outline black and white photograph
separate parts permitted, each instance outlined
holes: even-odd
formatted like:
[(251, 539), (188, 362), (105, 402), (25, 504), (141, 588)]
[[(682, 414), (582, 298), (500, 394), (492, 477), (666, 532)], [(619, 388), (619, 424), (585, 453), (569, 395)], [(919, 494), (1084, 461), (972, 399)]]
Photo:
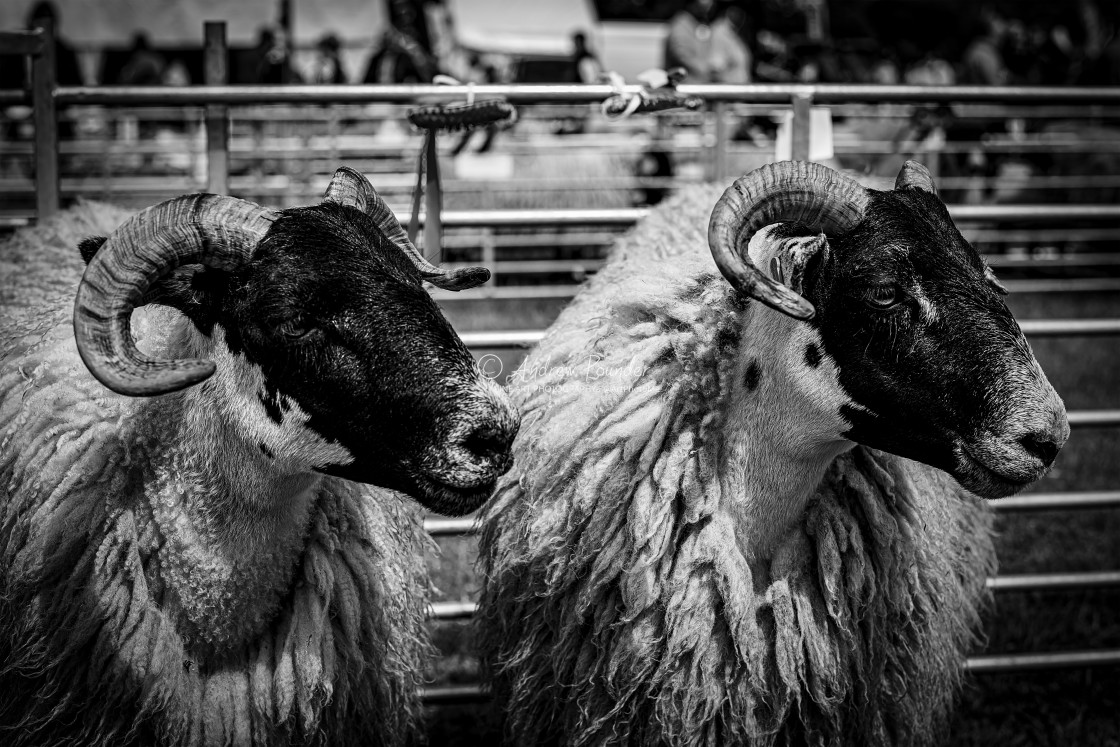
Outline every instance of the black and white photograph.
[(0, 5), (0, 746), (22, 747), (1120, 747), (1120, 5), (1110, 0), (4, 0)]

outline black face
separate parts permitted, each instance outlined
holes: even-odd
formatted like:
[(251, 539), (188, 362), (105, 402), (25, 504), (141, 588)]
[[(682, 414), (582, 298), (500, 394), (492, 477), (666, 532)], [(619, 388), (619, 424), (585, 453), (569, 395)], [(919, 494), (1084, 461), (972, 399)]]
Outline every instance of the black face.
[(327, 203), (284, 211), (257, 248), (252, 263), (231, 275), (214, 276), (209, 271), (194, 279), (190, 301), (176, 303), (208, 334), (215, 324), (224, 329), (230, 349), (261, 368), (266, 385), (259, 395), (269, 417), (282, 419), (285, 397), (294, 400), (310, 417), (305, 426), (327, 440), (343, 445), (354, 458), (349, 464), (317, 465), (321, 472), (407, 492), (433, 510), (455, 515), (476, 509), (491, 494), (495, 481), (511, 465), (510, 448), (518, 420), (504, 396), (477, 375), (471, 356), (421, 284), (418, 271), (402, 250), (391, 243), (368, 216), (354, 208)]
[(1009, 494), (1038, 478), (1050, 464), (1068, 434), (1063, 407), (1042, 374), (1020, 330), (995, 285), (986, 278), (984, 262), (958, 232), (940, 200), (930, 193), (911, 188), (875, 195), (864, 222), (845, 236), (830, 240), (831, 258), (808, 276), (804, 294), (819, 310), (813, 322), (820, 330), (826, 350), (838, 363), (841, 384), (856, 404), (843, 414), (852, 425), (847, 435), (855, 441), (933, 465), (952, 473), (966, 487), (989, 498)]

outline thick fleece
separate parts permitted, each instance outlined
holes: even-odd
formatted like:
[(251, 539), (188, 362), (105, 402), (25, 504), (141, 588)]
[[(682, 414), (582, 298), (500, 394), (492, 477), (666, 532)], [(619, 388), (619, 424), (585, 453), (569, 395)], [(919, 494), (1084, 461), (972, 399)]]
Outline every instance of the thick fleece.
[(831, 745), (924, 745), (941, 740), (994, 563), (989, 510), (948, 476), (924, 465), (858, 446), (835, 459), (800, 515), (764, 559), (743, 543), (750, 533), (736, 507), (744, 472), (729, 444), (751, 436), (729, 433), (726, 412), (733, 388), (758, 386), (749, 369), (743, 382), (741, 361), (751, 353), (742, 331), (760, 305), (741, 300), (720, 277), (706, 249), (703, 220), (683, 221), (680, 216), (706, 216), (721, 190), (697, 189), (673, 199), (620, 241), (607, 265), (562, 315), (511, 381), (511, 394), (524, 415), (514, 465), (485, 511), (480, 556), (484, 582), (477, 628), (481, 656), (503, 714), (509, 744), (638, 745), (822, 744)]
[[(37, 290), (12, 247), (0, 247), (0, 256), (27, 273), (18, 284), (4, 282), (4, 301), (40, 300), (35, 312), (4, 318), (0, 346), (0, 688), (0, 742), (7, 745), (248, 744), (399, 745), (414, 742), (417, 734), (419, 676), (430, 648), (422, 624), (430, 590), (423, 559), (430, 542), (422, 530), (418, 508), (402, 495), (329, 477), (271, 474), (275, 461), (228, 443), (209, 443), (206, 435), (220, 414), (201, 408), (209, 385), (160, 397), (133, 399), (113, 395), (87, 373), (76, 352), (70, 320), (74, 285), (48, 277)], [(159, 355), (201, 344), (177, 311), (148, 306), (134, 313), (133, 329), (142, 349)], [(63, 238), (72, 260), (57, 246), (43, 246), (41, 257), (59, 257), (59, 273), (81, 274), (75, 235), (108, 234), (126, 214), (101, 208), (93, 221), (80, 214), (76, 231), (52, 225), (33, 230)], [(229, 514), (235, 494), (256, 479), (266, 486), (260, 510)], [(15, 238), (26, 245), (34, 234)]]

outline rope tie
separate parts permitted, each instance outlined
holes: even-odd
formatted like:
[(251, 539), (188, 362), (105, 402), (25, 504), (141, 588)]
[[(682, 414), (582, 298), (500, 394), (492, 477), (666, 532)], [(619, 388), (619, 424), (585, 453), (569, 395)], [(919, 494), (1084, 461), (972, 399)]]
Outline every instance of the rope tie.
[(687, 75), (683, 68), (674, 68), (668, 71), (658, 70), (647, 70), (637, 77), (644, 85), (638, 92), (626, 92), (624, 79), (616, 72), (604, 73), (604, 78), (609, 82), (616, 93), (601, 104), (601, 112), (610, 119), (622, 119), (637, 113), (647, 113), (679, 108), (695, 111), (703, 107), (703, 98), (680, 94), (676, 89), (677, 84)]
[[(413, 194), (411, 215), (407, 232), (409, 240), (415, 244), (419, 231), (420, 200), (425, 202), (424, 256), (434, 264), (438, 264), (442, 237), (442, 194), (436, 138), (439, 132), (467, 132), (491, 126), (506, 128), (516, 123), (517, 110), (503, 98), (475, 101), (474, 82), (469, 82), (466, 102), (462, 103), (419, 107), (408, 112), (406, 117), (415, 128), (425, 131), (424, 143), (418, 157), (416, 186)], [(433, 78), (434, 83), (442, 85), (460, 85), (459, 81), (447, 75), (438, 75)]]

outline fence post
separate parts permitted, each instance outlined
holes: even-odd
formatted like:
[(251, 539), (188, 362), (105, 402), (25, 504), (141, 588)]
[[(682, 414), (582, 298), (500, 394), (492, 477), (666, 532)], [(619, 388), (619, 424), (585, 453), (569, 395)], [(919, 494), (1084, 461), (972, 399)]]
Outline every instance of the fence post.
[[(206, 110), (207, 172), (207, 191), (216, 194), (229, 194), (229, 155), (228, 108), (219, 104), (207, 104)], [(225, 21), (206, 21), (204, 25), (204, 81), (206, 85), (223, 85), (228, 83), (228, 52)]]
[(54, 215), (60, 209), (59, 152), (57, 112), (54, 96), (56, 81), (55, 31), (53, 21), (47, 18), (41, 23), (39, 31), (43, 36), (43, 44), (38, 54), (32, 57), (32, 78), (31, 82), (35, 144), (36, 206), (39, 221)]
[(808, 94), (795, 94), (792, 99), (792, 119), (790, 131), (791, 145), (791, 159), (798, 161), (808, 161), (810, 157), (810, 145), (812, 102), (812, 96)]
[(491, 272), (491, 277), (483, 287), (482, 292), (484, 296), (488, 295), (492, 295), (492, 289), (498, 286), (498, 279), (497, 252), (495, 243), (494, 232), (493, 228), (484, 228), (480, 238), (482, 266), (489, 268)]
[(727, 168), (729, 134), (728, 113), (728, 106), (726, 102), (715, 102), (712, 109), (715, 120), (714, 143), (710, 176), (711, 180), (717, 183), (722, 183), (726, 177)]

